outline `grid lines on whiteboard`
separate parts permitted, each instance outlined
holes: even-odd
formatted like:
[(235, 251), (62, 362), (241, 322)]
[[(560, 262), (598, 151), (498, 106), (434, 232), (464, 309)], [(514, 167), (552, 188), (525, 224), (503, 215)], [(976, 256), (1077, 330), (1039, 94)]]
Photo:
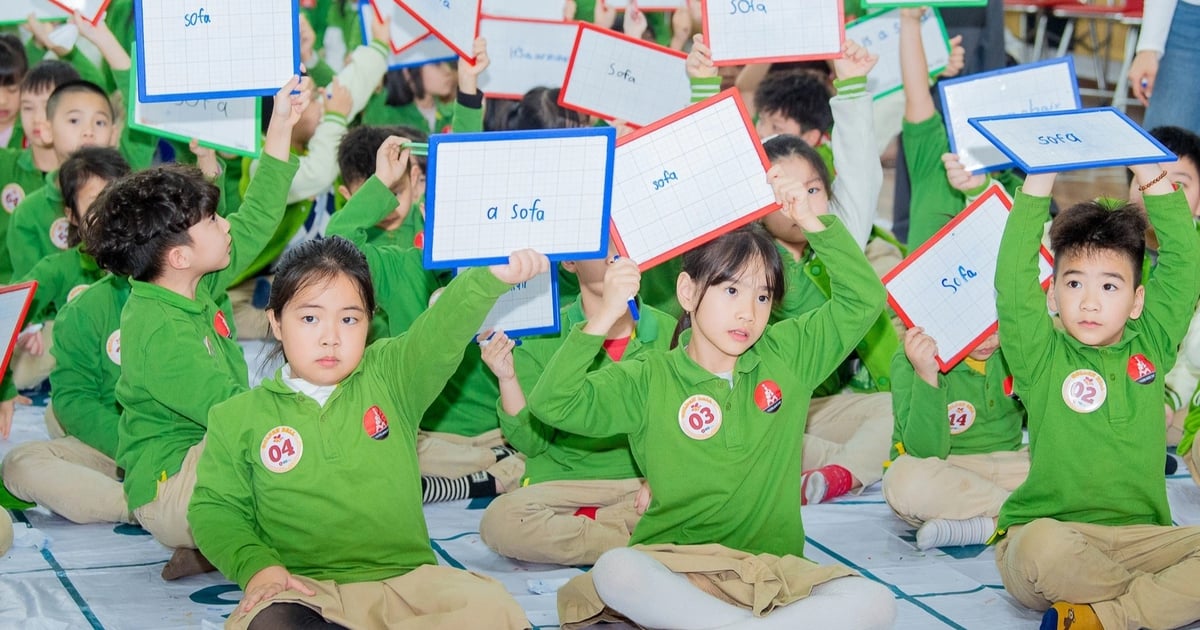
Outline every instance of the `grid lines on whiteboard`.
[(690, 105), (691, 89), (686, 72), (686, 59), (672, 55), (618, 38), (604, 35), (590, 28), (584, 28), (568, 86), (568, 98), (583, 107), (640, 126), (646, 126)]
[(485, 318), (478, 332), (489, 329), (502, 330), (508, 333), (541, 329), (553, 327), (558, 306), (554, 299), (551, 274), (557, 273), (556, 267), (552, 266), (550, 271), (538, 275), (531, 279), (520, 289), (515, 287), (496, 300), (495, 305)]
[[(839, 0), (707, 0), (709, 34), (715, 60), (821, 55), (825, 53), (836, 55), (840, 49), (841, 21), (839, 14)], [(740, 7), (751, 7), (750, 12), (740, 12)], [(758, 11), (758, 6), (765, 6), (766, 12)]]
[(202, 4), (210, 21), (200, 18), (188, 27), (177, 3), (166, 0), (142, 0), (143, 38), (146, 85), (146, 95), (228, 93), (282, 86), (294, 72), (293, 57), (294, 44), (292, 0), (208, 0)]
[[(433, 261), (506, 258), (517, 249), (532, 248), (547, 255), (599, 250), (607, 226), (603, 223), (608, 141), (602, 135), (581, 137), (441, 143), (438, 148), (434, 201), (435, 235), (432, 244)], [(529, 215), (538, 211), (546, 213), (543, 222)], [(488, 219), (489, 208), (496, 208), (496, 219)]]
[[(766, 180), (762, 163), (734, 99), (724, 100), (617, 148), (614, 176), (612, 218), (629, 256), (642, 263), (722, 227), (773, 202), (774, 196)], [(676, 179), (664, 182), (656, 190), (656, 182), (666, 179), (663, 172), (676, 175)], [(760, 200), (754, 207), (744, 207), (747, 199)]]
[[(455, 47), (468, 54), (472, 51), (478, 17), (478, 0), (452, 0), (453, 4), (443, 5), (443, 0), (400, 0), (400, 4), (426, 21), (428, 25)], [(385, 0), (390, 3), (395, 0)], [(460, 7), (467, 7), (465, 11)]]
[[(1167, 160), (1162, 149), (1157, 146), (1138, 128), (1127, 122), (1113, 110), (1065, 112), (1061, 115), (1006, 119), (986, 121), (981, 123), (1030, 168), (1039, 168), (1076, 165), (1081, 166), (1114, 161), (1154, 158)], [(1040, 142), (1046, 136), (1053, 137), (1053, 141)], [(1068, 138), (1068, 133), (1079, 141)]]
[[(1008, 212), (999, 198), (993, 198), (978, 208), (975, 212), (927, 250), (913, 264), (887, 283), (888, 290), (916, 327), (921, 325), (938, 344), (938, 356), (945, 360), (954, 356), (986, 330), (997, 318), (994, 283), (997, 256)], [(975, 273), (973, 278), (963, 280), (960, 266)], [(956, 278), (962, 284), (954, 290), (943, 285), (943, 278), (953, 285)]]

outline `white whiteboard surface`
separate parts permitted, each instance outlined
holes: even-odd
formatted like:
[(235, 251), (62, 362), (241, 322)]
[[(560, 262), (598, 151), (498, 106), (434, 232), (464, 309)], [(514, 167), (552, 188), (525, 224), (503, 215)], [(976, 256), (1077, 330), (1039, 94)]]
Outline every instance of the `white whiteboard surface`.
[(598, 258), (607, 254), (607, 246), (615, 132), (613, 128), (594, 128), (431, 135), (428, 166), (424, 260), (426, 269), (503, 263), (513, 251), (530, 247), (555, 260)]
[(474, 60), (472, 53), (474, 41), (478, 34), (480, 11), (480, 0), (394, 0), (454, 50), (461, 57)]
[(490, 16), (548, 20), (564, 20), (565, 0), (483, 0), (482, 7), (483, 14)]
[(204, 2), (188, 0), (189, 12), (179, 10), (179, 0), (135, 0), (139, 67), (144, 70), (139, 80), (139, 96), (143, 102), (218, 97), (272, 95), (299, 70), (298, 9), (295, 0), (208, 0)]
[(515, 285), (495, 302), (494, 306), (487, 315), (477, 334), (489, 330), (505, 332), (509, 337), (517, 337), (555, 332), (559, 330), (559, 312), (557, 285), (557, 269), (553, 265), (549, 271), (538, 275), (526, 282)]
[(34, 293), (37, 287), (37, 281), (30, 281), (15, 285), (0, 287), (0, 342), (5, 343), (0, 358), (0, 371), (5, 370), (11, 357)]
[[(93, 24), (97, 23), (101, 15), (106, 9), (111, 0), (55, 0), (54, 3), (58, 5), (62, 10), (68, 13), (79, 12), (83, 18)], [(6, 4), (10, 0), (4, 0)]]
[(970, 118), (1077, 109), (1081, 104), (1073, 62), (1070, 56), (1061, 58), (939, 82), (945, 120), (952, 153), (957, 153), (960, 161), (967, 170), (973, 172), (1000, 170), (1012, 166), (1012, 161), (967, 122)]
[(480, 35), (488, 41), (490, 65), (479, 77), (479, 87), (487, 97), (518, 99), (535, 87), (557, 88), (562, 87), (579, 25), (573, 22), (553, 22), (484, 17), (480, 23)]
[(70, 13), (47, 0), (3, 0), (0, 4), (0, 24), (24, 24), (29, 14), (34, 13), (40, 20), (51, 19), (62, 20), (70, 17)]
[(1104, 108), (978, 119), (972, 118), (970, 122), (1027, 173), (1057, 172), (1087, 168), (1175, 161), (1176, 157), (1155, 139), (1116, 109)]
[(686, 56), (675, 51), (622, 36), (609, 30), (582, 24), (560, 97), (560, 104), (607, 120), (620, 119), (637, 126), (646, 126), (691, 104), (691, 87), (686, 72)]
[(767, 161), (736, 88), (727, 91), (621, 139), (617, 149), (612, 208), (614, 235), (621, 255), (634, 259), (642, 271), (779, 208), (766, 177)]
[[(860, 44), (879, 57), (878, 62), (868, 75), (867, 89), (875, 99), (903, 88), (900, 60), (900, 11), (895, 9), (874, 14), (851, 23), (846, 28), (846, 38)], [(940, 16), (936, 11), (929, 11), (922, 17), (921, 36), (929, 73), (933, 75), (945, 68), (949, 61), (950, 48)]]
[[(459, 59), (457, 54), (433, 34), (428, 34), (410, 46), (400, 53), (390, 52), (388, 58), (388, 69), (394, 69), (417, 66), (436, 61), (450, 61)], [(370, 25), (367, 21), (376, 19), (371, 6), (364, 3), (360, 8), (360, 20), (364, 46), (369, 43)]]
[(841, 0), (703, 0), (703, 29), (705, 39), (712, 51), (712, 58), (717, 66), (761, 62), (835, 58), (840, 56), (844, 29), (844, 17)]
[[(882, 278), (889, 295), (889, 302), (908, 327), (921, 326), (938, 345), (937, 359), (942, 372), (947, 372), (997, 327), (994, 281), (997, 255), (1011, 203), (1003, 188), (996, 184), (927, 242)], [(1043, 248), (1038, 279), (1045, 285), (1053, 273), (1049, 257)]]
[[(407, 11), (391, 0), (371, 0), (371, 5), (377, 15), (368, 17), (375, 19), (380, 15), (390, 18), (389, 31), (390, 46), (392, 54), (398, 54), (415, 45), (430, 34), (430, 30), (422, 24)], [(364, 33), (370, 33), (370, 25), (364, 22)]]

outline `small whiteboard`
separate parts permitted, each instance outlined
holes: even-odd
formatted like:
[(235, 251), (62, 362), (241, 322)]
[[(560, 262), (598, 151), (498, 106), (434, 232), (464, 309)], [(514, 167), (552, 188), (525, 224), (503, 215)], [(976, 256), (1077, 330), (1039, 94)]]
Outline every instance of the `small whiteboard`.
[[(882, 278), (887, 289), (889, 304), (908, 327), (921, 326), (938, 345), (937, 361), (942, 372), (947, 372), (997, 328), (995, 284), (996, 262), (1002, 236), (1012, 202), (999, 184), (995, 184), (979, 198)], [(1052, 273), (1051, 257), (1043, 246), (1040, 250), (1039, 280), (1044, 288), (1048, 286)]]
[(138, 99), (146, 103), (187, 99), (274, 95), (300, 68), (298, 13), (297, 0), (186, 0), (186, 13), (178, 0), (134, 0), (138, 65), (143, 70), (138, 80)]
[(686, 69), (686, 54), (587, 24), (581, 23), (559, 100), (560, 105), (608, 120), (620, 119), (636, 126), (645, 126), (687, 107), (691, 102), (691, 88)]
[(712, 51), (712, 59), (717, 66), (836, 58), (840, 57), (844, 36), (843, 0), (702, 0), (703, 31), (706, 43)]
[(983, 7), (988, 4), (988, 0), (860, 0), (861, 6), (865, 9), (875, 9), (905, 7), (931, 7), (935, 8), (958, 7)]
[[(873, 14), (853, 22), (846, 27), (846, 38), (860, 44), (873, 54), (878, 55), (878, 62), (868, 75), (867, 91), (878, 99), (903, 88), (900, 60), (900, 10), (893, 10)], [(921, 36), (929, 73), (932, 77), (943, 71), (949, 62), (950, 46), (942, 19), (938, 11), (929, 11), (922, 17)]]
[(169, 138), (187, 143), (194, 138), (203, 146), (243, 156), (256, 157), (261, 149), (261, 116), (260, 99), (256, 97), (221, 99), (204, 99), (169, 102), (143, 103), (136, 98), (136, 77), (138, 70), (136, 65), (131, 73), (131, 98), (129, 104), (128, 121), (129, 127), (161, 137)]
[(538, 275), (526, 282), (515, 285), (506, 293), (498, 299), (485, 318), (477, 334), (487, 330), (502, 331), (511, 338), (560, 332), (560, 325), (559, 293), (556, 266), (552, 265), (549, 271)]
[(0, 367), (0, 373), (6, 372), (10, 360), (23, 324), (37, 287), (37, 281), (30, 281), (14, 285), (0, 287), (0, 338), (7, 341)]
[[(79, 12), (83, 18), (94, 25), (98, 23), (110, 3), (110, 0), (49, 0), (69, 14)], [(5, 5), (13, 1), (11, 0), (4, 0)], [(17, 4), (21, 4), (22, 0), (17, 0)]]
[(1105, 107), (1092, 109), (969, 119), (970, 123), (1026, 173), (1058, 172), (1108, 166), (1119, 166), (1176, 161), (1177, 157), (1153, 137), (1116, 108)]
[[(429, 63), (449, 61), (454, 61), (458, 60), (458, 55), (443, 42), (431, 33), (399, 53), (390, 53), (388, 59), (388, 69), (392, 70), (423, 65)], [(362, 42), (365, 46), (370, 44), (370, 24), (368, 20), (377, 19), (368, 0), (362, 0), (360, 7), (360, 20), (362, 36)]]
[(482, 13), (487, 16), (506, 17), (545, 20), (564, 20), (564, 14), (565, 0), (483, 0), (482, 7)]
[(489, 98), (521, 99), (526, 92), (536, 87), (558, 88), (563, 85), (578, 29), (578, 23), (488, 17), (481, 20), (479, 34), (487, 40), (490, 64), (479, 78), (479, 88)]
[(632, 4), (636, 4), (637, 9), (648, 12), (665, 11), (673, 11), (682, 8), (686, 6), (686, 0), (646, 0), (642, 1), (626, 0), (596, 0), (609, 9), (625, 10)]
[(1011, 167), (1013, 162), (991, 143), (968, 122), (968, 118), (1078, 109), (1082, 106), (1072, 56), (1065, 57), (938, 82), (951, 151), (957, 154), (961, 163), (970, 173), (1000, 170)]
[[(430, 30), (418, 21), (408, 12), (401, 8), (391, 0), (369, 0), (377, 21), (381, 21), (386, 17), (391, 18), (389, 43), (393, 54), (399, 54), (417, 44), (430, 34)], [(370, 26), (364, 19), (363, 27), (364, 37), (369, 38)]]
[(615, 129), (593, 128), (431, 135), (429, 144), (424, 265), (430, 269), (503, 263), (515, 249), (533, 248), (553, 261), (598, 258), (607, 254), (614, 156)]
[(460, 56), (474, 63), (474, 57), (472, 53), (475, 39), (479, 36), (480, 4), (482, 0), (395, 0), (399, 5), (444, 42)]
[(35, 14), (39, 20), (45, 21), (54, 20), (67, 20), (71, 13), (47, 0), (2, 0), (0, 4), (0, 25), (22, 24), (26, 23), (29, 13)]
[(770, 165), (736, 87), (622, 138), (617, 149), (613, 194), (613, 237), (620, 255), (634, 259), (643, 271), (780, 208), (765, 175)]

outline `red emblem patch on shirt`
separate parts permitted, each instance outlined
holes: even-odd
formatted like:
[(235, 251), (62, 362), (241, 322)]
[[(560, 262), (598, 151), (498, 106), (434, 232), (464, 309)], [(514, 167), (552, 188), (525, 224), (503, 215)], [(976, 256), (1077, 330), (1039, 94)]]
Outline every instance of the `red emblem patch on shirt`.
[(214, 316), (213, 325), (216, 332), (221, 336), (227, 338), (232, 338), (231, 332), (224, 314), (222, 311), (218, 310)]
[(1127, 365), (1127, 372), (1132, 379), (1141, 384), (1148, 384), (1154, 381), (1156, 377), (1156, 369), (1152, 362), (1141, 353), (1131, 356)]
[(363, 419), (363, 426), (365, 431), (372, 439), (379, 440), (385, 439), (389, 434), (389, 424), (385, 415), (378, 406), (371, 406), (365, 413)]
[(765, 380), (756, 385), (755, 390), (755, 401), (761, 410), (767, 413), (775, 413), (780, 407), (782, 403), (782, 394), (778, 385), (773, 380)]
[(1003, 382), (1003, 389), (1005, 396), (1010, 397), (1014, 397), (1014, 378), (1012, 375), (1008, 375)]
[(424, 244), (424, 235), (423, 231), (416, 233), (413, 240), (413, 247), (423, 250)]

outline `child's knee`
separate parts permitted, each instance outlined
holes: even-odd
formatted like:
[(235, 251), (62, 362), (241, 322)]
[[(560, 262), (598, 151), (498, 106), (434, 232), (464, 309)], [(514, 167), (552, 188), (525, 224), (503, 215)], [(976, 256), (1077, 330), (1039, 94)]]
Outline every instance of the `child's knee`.
[(522, 503), (519, 496), (507, 494), (500, 494), (492, 501), (485, 510), (480, 522), (479, 529), (481, 539), (490, 548), (503, 555), (509, 555), (513, 544), (524, 539), (523, 532), (519, 530)]
[(637, 585), (645, 579), (645, 561), (655, 562), (643, 553), (628, 547), (623, 547), (610, 550), (601, 555), (595, 563), (591, 572), (597, 593), (607, 602), (612, 594), (637, 589)]

